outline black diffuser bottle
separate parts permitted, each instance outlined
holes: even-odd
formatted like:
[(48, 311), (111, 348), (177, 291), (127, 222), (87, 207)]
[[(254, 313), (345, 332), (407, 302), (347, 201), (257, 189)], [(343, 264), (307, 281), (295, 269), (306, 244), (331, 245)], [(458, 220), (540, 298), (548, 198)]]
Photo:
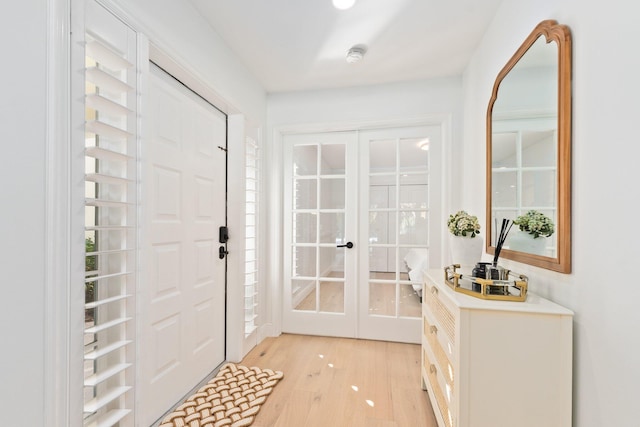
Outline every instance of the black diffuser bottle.
[[(489, 271), (489, 267), (491, 266), (492, 262), (478, 262), (475, 266), (472, 271), (472, 277), (486, 279)], [(481, 285), (473, 280), (472, 285), (472, 290), (476, 292), (481, 292)]]

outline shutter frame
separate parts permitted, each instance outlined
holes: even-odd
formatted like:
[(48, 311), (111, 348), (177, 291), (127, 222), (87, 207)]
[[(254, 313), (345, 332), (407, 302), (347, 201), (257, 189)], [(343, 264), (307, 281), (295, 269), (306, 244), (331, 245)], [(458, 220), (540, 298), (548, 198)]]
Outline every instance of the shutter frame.
[[(137, 184), (137, 87), (135, 38), (126, 37), (126, 46), (118, 49), (91, 32), (91, 24), (87, 22), (85, 50), (86, 61), (85, 126), (85, 240), (92, 246), (85, 251), (85, 337), (84, 366), (85, 378), (84, 425), (88, 427), (110, 427), (116, 425), (133, 425), (135, 363), (135, 319), (133, 310), (137, 276)], [(113, 17), (115, 27), (130, 34), (132, 30)]]

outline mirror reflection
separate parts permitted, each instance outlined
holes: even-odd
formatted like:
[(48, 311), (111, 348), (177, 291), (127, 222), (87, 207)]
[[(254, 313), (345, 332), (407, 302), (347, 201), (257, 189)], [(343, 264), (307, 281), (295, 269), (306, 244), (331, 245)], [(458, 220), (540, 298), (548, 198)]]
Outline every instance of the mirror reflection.
[[(514, 220), (530, 211), (534, 210), (546, 216), (555, 225), (557, 221), (556, 211), (557, 181), (557, 93), (558, 51), (556, 43), (546, 43), (545, 36), (539, 36), (537, 40), (501, 82), (493, 109), (492, 124), (492, 218), (494, 231), (503, 218)], [(550, 236), (539, 236), (535, 239), (529, 239), (526, 231), (521, 231), (516, 224), (507, 238), (504, 248), (552, 257), (557, 255), (555, 233)], [(491, 237), (494, 247), (496, 238), (495, 233)]]

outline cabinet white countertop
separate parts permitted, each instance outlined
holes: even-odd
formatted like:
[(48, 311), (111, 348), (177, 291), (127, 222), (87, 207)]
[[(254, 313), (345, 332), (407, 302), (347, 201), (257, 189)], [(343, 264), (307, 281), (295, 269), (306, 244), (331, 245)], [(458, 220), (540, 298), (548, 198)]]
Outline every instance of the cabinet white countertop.
[[(448, 298), (460, 308), (469, 309), (526, 312), (544, 314), (564, 315), (573, 316), (574, 312), (560, 305), (539, 296), (529, 291), (526, 300), (522, 302), (485, 300), (466, 295), (455, 291), (451, 286), (443, 286), (438, 290), (447, 295)], [(426, 269), (422, 273), (436, 283), (444, 282), (444, 269)]]

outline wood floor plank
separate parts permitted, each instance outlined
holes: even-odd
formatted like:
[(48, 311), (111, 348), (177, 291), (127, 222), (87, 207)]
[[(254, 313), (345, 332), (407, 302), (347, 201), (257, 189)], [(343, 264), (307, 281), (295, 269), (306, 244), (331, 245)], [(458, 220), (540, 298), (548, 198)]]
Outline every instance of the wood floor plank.
[(412, 427), (416, 426), (433, 427), (437, 425), (426, 392), (421, 389), (420, 372), (420, 345), (374, 341), (284, 334), (279, 337), (266, 339), (245, 357), (241, 364), (284, 371), (284, 376), (262, 407), (255, 420), (253, 427), (281, 426), (286, 427), (348, 427)]

